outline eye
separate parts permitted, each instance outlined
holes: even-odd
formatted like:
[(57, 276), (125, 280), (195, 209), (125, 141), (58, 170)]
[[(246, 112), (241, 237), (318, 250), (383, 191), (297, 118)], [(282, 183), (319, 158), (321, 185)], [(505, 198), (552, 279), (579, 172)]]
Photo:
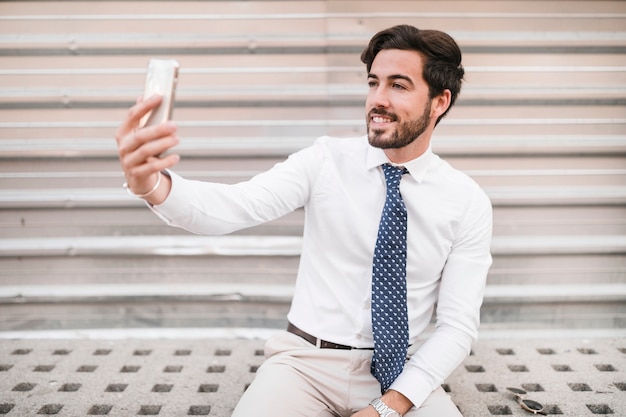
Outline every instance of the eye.
[(405, 90), (406, 88), (405, 86), (399, 83), (393, 83), (392, 86), (392, 88), (396, 89)]
[(376, 87), (378, 84), (379, 83), (375, 80), (368, 80), (368, 86), (371, 88)]

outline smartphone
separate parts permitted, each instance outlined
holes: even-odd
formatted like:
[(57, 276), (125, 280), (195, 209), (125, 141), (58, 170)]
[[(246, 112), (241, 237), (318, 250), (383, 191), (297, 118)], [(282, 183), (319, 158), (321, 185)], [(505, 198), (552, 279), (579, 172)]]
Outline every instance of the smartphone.
[(178, 80), (179, 64), (175, 59), (161, 59), (151, 58), (148, 64), (145, 83), (144, 100), (156, 94), (162, 95), (162, 101), (159, 106), (153, 109), (142, 118), (140, 122), (140, 127), (147, 127), (167, 121), (172, 118), (175, 93)]

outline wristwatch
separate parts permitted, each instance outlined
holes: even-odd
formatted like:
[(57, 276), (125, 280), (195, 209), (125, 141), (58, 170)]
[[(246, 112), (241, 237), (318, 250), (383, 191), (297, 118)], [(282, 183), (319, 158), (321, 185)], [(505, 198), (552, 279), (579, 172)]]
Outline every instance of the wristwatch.
[(378, 413), (379, 413), (380, 417), (403, 417), (400, 413), (393, 409), (389, 407), (379, 398), (375, 398), (375, 399), (371, 401), (370, 406), (371, 404)]

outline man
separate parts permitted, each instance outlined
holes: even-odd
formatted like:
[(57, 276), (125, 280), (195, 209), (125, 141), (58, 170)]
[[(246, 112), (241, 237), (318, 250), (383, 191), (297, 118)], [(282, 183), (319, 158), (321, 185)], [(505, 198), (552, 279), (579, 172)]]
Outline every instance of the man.
[[(459, 46), (445, 33), (400, 25), (375, 34), (360, 58), (367, 65), (369, 90), (366, 101), (367, 137), (342, 139), (321, 137), (310, 147), (291, 155), (287, 160), (248, 181), (233, 185), (190, 181), (165, 170), (176, 164), (179, 156), (155, 157), (179, 142), (172, 123), (136, 130), (140, 117), (159, 103), (158, 96), (134, 105), (116, 136), (129, 191), (145, 199), (153, 210), (168, 223), (201, 234), (223, 234), (275, 219), (302, 206), (306, 209), (302, 253), (287, 331), (279, 332), (266, 342), (266, 359), (232, 415), (239, 417), (260, 416), (296, 417), (339, 416), (367, 417), (390, 416), (460, 416), (459, 411), (440, 385), (467, 356), (476, 337), (486, 275), (491, 262), (490, 245), (492, 222), (491, 203), (475, 182), (446, 163), (431, 151), (431, 138), (434, 128), (456, 100), (464, 74)], [(423, 334), (436, 307), (436, 326), (431, 335)]]

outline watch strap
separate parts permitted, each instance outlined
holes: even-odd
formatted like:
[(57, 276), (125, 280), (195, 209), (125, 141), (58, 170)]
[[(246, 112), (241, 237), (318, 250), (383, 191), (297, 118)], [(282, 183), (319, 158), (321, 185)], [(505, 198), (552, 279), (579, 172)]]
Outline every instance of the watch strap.
[(397, 411), (388, 406), (382, 401), (380, 397), (373, 399), (369, 404), (379, 413), (380, 417), (402, 417), (402, 415)]

